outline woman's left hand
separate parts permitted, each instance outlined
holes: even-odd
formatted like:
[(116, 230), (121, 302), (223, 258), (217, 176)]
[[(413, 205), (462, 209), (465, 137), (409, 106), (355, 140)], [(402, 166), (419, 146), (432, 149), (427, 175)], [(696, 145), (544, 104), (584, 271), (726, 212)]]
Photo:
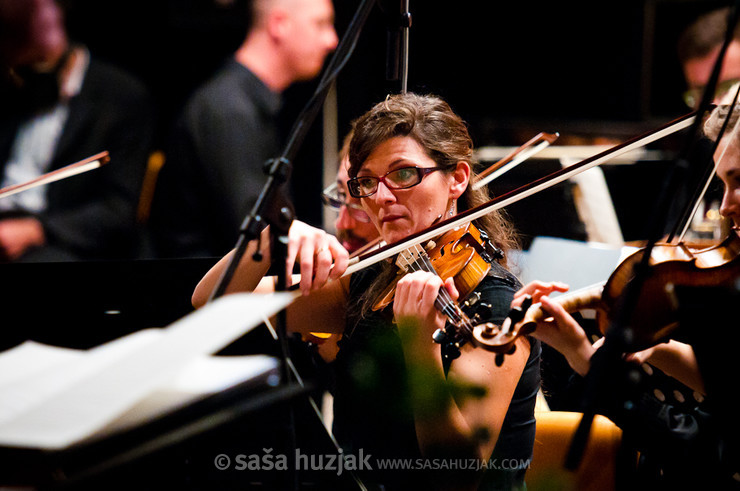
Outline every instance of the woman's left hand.
[(427, 327), (420, 330), (420, 334), (425, 334), (430, 328), (429, 335), (436, 329), (443, 327), (446, 321), (446, 316), (435, 307), (435, 302), (441, 288), (446, 288), (454, 301), (458, 298), (458, 293), (454, 285), (454, 281), (451, 277), (444, 281), (435, 274), (423, 271), (417, 271), (405, 275), (397, 284), (394, 296), (393, 309), (396, 323), (400, 326), (416, 323)]

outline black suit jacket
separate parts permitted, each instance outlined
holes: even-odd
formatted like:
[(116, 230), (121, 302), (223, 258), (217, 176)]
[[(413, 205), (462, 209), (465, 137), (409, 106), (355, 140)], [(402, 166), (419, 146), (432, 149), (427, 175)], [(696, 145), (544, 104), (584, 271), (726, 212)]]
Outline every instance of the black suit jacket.
[[(47, 185), (47, 210), (39, 216), (44, 226), (47, 239), (47, 247), (29, 252), (33, 260), (104, 259), (132, 257), (136, 253), (138, 244), (138, 228), (136, 222), (136, 210), (147, 159), (151, 149), (155, 127), (154, 104), (146, 88), (132, 76), (113, 66), (91, 58), (80, 93), (71, 100), (69, 114), (53, 156), (51, 171), (106, 150), (110, 153), (110, 163), (100, 168)], [(20, 119), (5, 113), (0, 131), (0, 165), (3, 172)]]

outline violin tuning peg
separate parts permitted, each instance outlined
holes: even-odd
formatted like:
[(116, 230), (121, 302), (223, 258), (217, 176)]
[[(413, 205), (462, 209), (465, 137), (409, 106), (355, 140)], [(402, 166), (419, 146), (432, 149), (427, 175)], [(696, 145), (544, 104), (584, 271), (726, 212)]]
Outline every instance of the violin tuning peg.
[(524, 316), (524, 310), (520, 307), (513, 307), (509, 312), (507, 316), (511, 321), (513, 325), (514, 324), (515, 324), (522, 320)]
[(521, 306), (512, 308), (508, 315), (514, 325), (519, 322), (524, 318), (525, 312), (529, 309), (532, 304), (532, 297), (528, 295), (525, 298)]
[(435, 343), (439, 344), (443, 344), (447, 339), (447, 334), (444, 330), (440, 329), (437, 329), (433, 334), (432, 338)]
[(497, 353), (495, 356), (495, 363), (497, 367), (503, 366), (502, 365), (504, 361), (504, 354), (502, 353)]
[(488, 303), (482, 303), (477, 306), (475, 315), (479, 317), (483, 317), (490, 313), (492, 309), (492, 305)]
[(476, 291), (473, 291), (468, 297), (463, 304), (466, 307), (470, 307), (474, 305), (479, 301), (481, 297), (480, 292)]
[(533, 302), (533, 298), (529, 295), (527, 295), (524, 299), (523, 303), (522, 304), (521, 309), (525, 311), (530, 308)]
[(510, 355), (511, 355), (515, 353), (516, 351), (516, 345), (513, 345), (512, 343), (511, 349), (506, 353)]

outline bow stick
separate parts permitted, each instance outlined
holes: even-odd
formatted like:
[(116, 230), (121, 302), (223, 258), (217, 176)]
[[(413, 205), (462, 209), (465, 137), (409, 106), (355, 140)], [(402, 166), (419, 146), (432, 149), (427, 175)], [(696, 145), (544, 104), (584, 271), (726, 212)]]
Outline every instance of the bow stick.
[(551, 144), (559, 137), (559, 133), (547, 133), (541, 132), (524, 144), (511, 152), (503, 158), (479, 174), (479, 178), (476, 182), (472, 184), (472, 189), (476, 190), (502, 175), (545, 148)]
[(0, 198), (6, 197), (26, 190), (35, 187), (53, 182), (85, 172), (100, 167), (109, 162), (110, 158), (108, 152), (104, 151), (88, 158), (42, 175), (26, 182), (10, 186), (0, 189)]

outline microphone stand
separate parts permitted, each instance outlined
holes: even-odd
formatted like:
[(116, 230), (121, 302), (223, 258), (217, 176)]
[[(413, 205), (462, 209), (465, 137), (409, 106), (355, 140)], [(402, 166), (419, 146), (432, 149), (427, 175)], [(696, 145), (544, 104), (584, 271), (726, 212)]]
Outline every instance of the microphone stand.
[(409, 31), (412, 23), (412, 19), (409, 7), (409, 0), (402, 0), (400, 12), (390, 14), (390, 20), (387, 34), (386, 71), (386, 80), (391, 81), (400, 80), (401, 88), (401, 93), (406, 93), (408, 88), (408, 71)]
[(650, 271), (650, 258), (653, 247), (660, 239), (671, 208), (671, 199), (685, 179), (689, 166), (689, 156), (697, 140), (704, 115), (710, 108), (726, 51), (733, 37), (733, 32), (740, 14), (740, 0), (736, 0), (728, 17), (728, 27), (724, 42), (713, 68), (710, 78), (705, 88), (701, 102), (684, 145), (661, 191), (657, 209), (652, 215), (648, 231), (650, 235), (640, 262), (634, 266), (634, 278), (625, 287), (616, 310), (616, 314), (604, 336), (604, 343), (591, 359), (591, 366), (585, 378), (585, 387), (584, 396), (581, 402), (583, 415), (574, 435), (566, 458), (565, 467), (570, 470), (576, 470), (582, 458), (595, 414), (595, 407), (603, 392), (603, 378), (610, 368), (616, 366), (625, 352), (629, 352), (632, 342), (632, 330), (628, 323), (641, 293), (643, 284)]
[[(234, 275), (250, 241), (258, 239), (265, 226), (270, 225), (270, 250), (272, 263), (285, 266), (289, 239), (289, 230), (295, 216), (294, 208), (286, 193), (286, 185), (290, 176), (293, 159), (325, 100), (331, 85), (352, 54), (362, 29), (376, 0), (363, 0), (349, 25), (334, 54), (325, 69), (316, 90), (295, 121), (281, 155), (265, 162), (264, 170), (268, 177), (254, 205), (242, 222), (234, 252), (210, 296), (209, 301), (222, 296)], [(281, 350), (281, 383), (289, 386), (292, 381), (292, 374), (289, 368), (292, 364), (287, 339), (286, 310), (278, 312), (276, 330)], [(276, 291), (283, 291), (287, 290), (287, 273), (285, 267), (277, 267)], [(289, 430), (292, 448), (296, 449), (296, 438), (293, 409), (291, 406), (289, 418)], [(293, 486), (298, 489), (297, 469), (293, 469)], [(259, 247), (253, 257), (255, 261), (262, 261)]]

